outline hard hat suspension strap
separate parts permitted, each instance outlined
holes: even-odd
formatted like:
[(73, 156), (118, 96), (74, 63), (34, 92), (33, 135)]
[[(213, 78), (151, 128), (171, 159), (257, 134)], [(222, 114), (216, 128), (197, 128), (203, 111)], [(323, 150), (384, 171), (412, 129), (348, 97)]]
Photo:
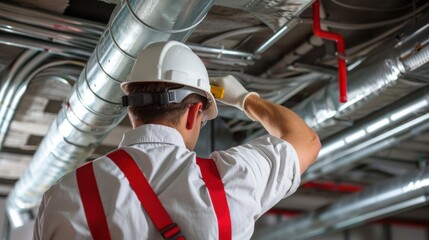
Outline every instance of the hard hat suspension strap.
[(181, 88), (177, 89), (172, 89), (167, 92), (155, 93), (138, 93), (127, 95), (122, 97), (122, 107), (141, 107), (151, 105), (162, 105), (174, 103), (178, 103), (182, 102), (184, 98), (185, 98), (191, 94), (197, 94), (206, 97), (204, 91), (199, 90), (185, 86)]

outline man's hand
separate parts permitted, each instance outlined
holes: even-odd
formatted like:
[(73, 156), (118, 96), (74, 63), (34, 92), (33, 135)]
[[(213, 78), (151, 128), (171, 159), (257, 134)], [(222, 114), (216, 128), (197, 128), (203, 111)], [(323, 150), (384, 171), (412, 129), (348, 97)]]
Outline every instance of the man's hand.
[(255, 92), (250, 92), (244, 88), (240, 82), (232, 75), (225, 76), (227, 77), (210, 78), (211, 84), (220, 87), (224, 89), (224, 98), (217, 100), (228, 105), (233, 106), (243, 111), (251, 120), (257, 120), (250, 113), (246, 112), (244, 108), (244, 104), (247, 98), (252, 95), (260, 96)]

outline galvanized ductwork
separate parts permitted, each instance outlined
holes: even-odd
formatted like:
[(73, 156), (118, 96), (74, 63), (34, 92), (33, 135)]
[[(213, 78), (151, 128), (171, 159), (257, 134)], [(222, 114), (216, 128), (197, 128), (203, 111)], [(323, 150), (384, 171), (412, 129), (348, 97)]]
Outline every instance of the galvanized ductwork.
[[(378, 49), (350, 74), (349, 94), (350, 98), (349, 102), (345, 104), (337, 104), (337, 84), (332, 84), (317, 93), (294, 109), (314, 128), (323, 136), (337, 132), (349, 126), (353, 121), (371, 113), (428, 84), (427, 77), (429, 66), (429, 48), (426, 44), (429, 40), (429, 24), (424, 21), (424, 25), (411, 33), (399, 42), (391, 41), (389, 45), (384, 45), (382, 50)], [(341, 199), (329, 206), (263, 230), (255, 234), (255, 239), (307, 239), (328, 232), (363, 223), (367, 220), (373, 220), (380, 217), (384, 217), (402, 210), (418, 207), (428, 203), (429, 169), (419, 171), (370, 188), (361, 193), (351, 195)], [(426, 88), (398, 103), (389, 107), (391, 112), (385, 112), (326, 140), (319, 156), (319, 161), (309, 168), (303, 177), (303, 181), (311, 180), (333, 172), (384, 148), (390, 147), (425, 130), (429, 129), (429, 96)]]
[(302, 177), (303, 182), (310, 181), (320, 177), (328, 175), (347, 167), (353, 167), (355, 163), (379, 151), (393, 146), (403, 141), (416, 136), (429, 129), (429, 89), (425, 88), (415, 93), (400, 104), (389, 105), (387, 113), (381, 113), (371, 119), (367, 119), (362, 123), (357, 125), (330, 138), (323, 142), (323, 147), (319, 154), (317, 162), (310, 166)]
[[(28, 169), (10, 194), (7, 201), (7, 209), (9, 217), (13, 226), (20, 226), (26, 221), (25, 216), (26, 211), (36, 206), (39, 202), (44, 191), (67, 172), (74, 168), (85, 160), (102, 141), (105, 137), (125, 116), (125, 112), (120, 105), (121, 92), (119, 88), (120, 82), (124, 80), (131, 68), (138, 51), (151, 42), (170, 40), (184, 41), (203, 18), (213, 4), (214, 0), (201, 1), (189, 0), (176, 1), (172, 4), (166, 1), (158, 1), (152, 0), (144, 1), (131, 0), (118, 3), (107, 28), (101, 37), (97, 46), (75, 86), (74, 90), (66, 105), (59, 113), (36, 153)], [(312, 2), (308, 0), (304, 1), (291, 0), (282, 2), (272, 1), (244, 1), (238, 2), (224, 1), (223, 6), (236, 7), (256, 14), (273, 29), (277, 29), (304, 10)]]
[(81, 75), (66, 105), (59, 113), (58, 117), (51, 126), (24, 175), (17, 183), (7, 199), (7, 210), (12, 226), (21, 226), (26, 220), (25, 212), (38, 205), (45, 190), (67, 172), (71, 170), (84, 161), (102, 141), (106, 136), (123, 118), (126, 112), (120, 105), (121, 92), (119, 85), (126, 77), (132, 66), (139, 51), (151, 42), (170, 40), (184, 41), (203, 18), (211, 7), (214, 1), (180, 0), (173, 3), (166, 1), (148, 0), (146, 1), (131, 0), (120, 3), (116, 8), (107, 28), (101, 37), (97, 46)]
[(293, 18), (298, 16), (301, 13), (309, 6), (310, 6), (313, 0), (250, 0), (239, 0), (235, 1), (225, 0), (216, 0), (216, 5), (224, 6), (243, 10), (254, 14), (273, 30), (277, 30), (289, 23)]
[(355, 69), (349, 73), (348, 92), (349, 99), (347, 103), (342, 104), (338, 102), (338, 85), (334, 83), (328, 85), (294, 108), (294, 111), (298, 113), (312, 128), (316, 130), (322, 139), (327, 137), (343, 129), (352, 125), (353, 121), (361, 118), (367, 115), (428, 84), (428, 82), (420, 79), (406, 77), (407, 75), (424, 67), (429, 61), (429, 47), (426, 43), (429, 39), (429, 24), (427, 24), (427, 18), (420, 20), (420, 28), (415, 27), (419, 25), (413, 22), (411, 26), (405, 27), (407, 29), (413, 30), (404, 35), (405, 37), (400, 41), (393, 39), (376, 50)]
[(402, 176), (390, 181), (376, 185), (362, 192), (347, 196), (325, 208), (310, 212), (296, 218), (286, 221), (275, 226), (264, 229), (258, 232), (254, 235), (254, 239), (262, 239), (266, 240), (273, 239), (306, 239), (329, 232), (364, 223), (365, 221), (387, 216), (396, 212), (414, 208), (427, 204), (429, 201), (429, 167), (425, 169)]

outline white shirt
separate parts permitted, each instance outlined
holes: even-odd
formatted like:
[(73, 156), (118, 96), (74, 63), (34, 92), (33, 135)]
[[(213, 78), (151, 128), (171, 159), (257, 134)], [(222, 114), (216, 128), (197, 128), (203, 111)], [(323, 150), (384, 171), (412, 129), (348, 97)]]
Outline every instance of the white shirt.
[[(158, 125), (144, 125), (125, 134), (120, 146), (132, 156), (141, 169), (173, 221), (177, 223), (187, 239), (217, 239), (218, 233), (217, 221), (210, 198), (201, 176), (195, 153), (186, 148), (182, 137), (176, 129)], [(224, 151), (213, 152), (210, 157), (214, 159), (224, 185), (231, 217), (233, 239), (250, 239), (254, 229), (254, 223), (260, 216), (282, 199), (295, 192), (300, 182), (299, 162), (296, 152), (289, 143), (270, 135), (266, 135), (250, 142)], [(93, 161), (94, 171), (112, 239), (163, 239), (145, 212), (135, 194), (131, 189), (127, 180), (117, 166), (106, 156)], [(92, 239), (87, 224), (77, 186), (75, 170), (65, 176), (45, 193), (40, 206), (34, 229), (34, 239)]]

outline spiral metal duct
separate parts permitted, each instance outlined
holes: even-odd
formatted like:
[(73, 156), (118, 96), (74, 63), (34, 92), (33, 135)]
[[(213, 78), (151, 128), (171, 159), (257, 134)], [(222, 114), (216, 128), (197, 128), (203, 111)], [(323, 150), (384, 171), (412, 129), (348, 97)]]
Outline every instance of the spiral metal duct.
[(38, 204), (44, 191), (66, 173), (84, 161), (102, 141), (111, 130), (124, 118), (126, 111), (120, 106), (121, 91), (119, 86), (130, 70), (139, 51), (151, 42), (170, 40), (184, 41), (203, 18), (215, 1), (179, 0), (173, 4), (169, 1), (145, 0), (147, 1), (129, 0), (118, 4), (105, 31), (101, 37), (95, 50), (90, 57), (86, 66), (82, 72), (65, 107), (61, 109), (35, 154), (27, 170), (8, 196), (7, 203), (7, 210), (12, 226), (16, 227), (23, 225), (28, 218), (27, 211)]

